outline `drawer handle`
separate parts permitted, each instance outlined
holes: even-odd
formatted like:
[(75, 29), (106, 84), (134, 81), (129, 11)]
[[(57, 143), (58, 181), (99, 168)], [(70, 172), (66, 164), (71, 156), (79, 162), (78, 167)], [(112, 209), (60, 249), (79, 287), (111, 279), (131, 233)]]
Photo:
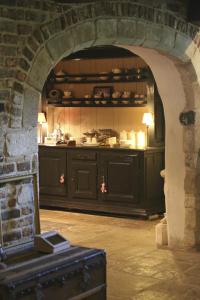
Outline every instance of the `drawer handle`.
[(102, 181), (100, 185), (100, 189), (101, 193), (107, 193), (107, 189), (105, 181), (105, 177), (103, 175), (102, 177)]
[(60, 184), (64, 184), (65, 181), (64, 174), (61, 174), (59, 180)]

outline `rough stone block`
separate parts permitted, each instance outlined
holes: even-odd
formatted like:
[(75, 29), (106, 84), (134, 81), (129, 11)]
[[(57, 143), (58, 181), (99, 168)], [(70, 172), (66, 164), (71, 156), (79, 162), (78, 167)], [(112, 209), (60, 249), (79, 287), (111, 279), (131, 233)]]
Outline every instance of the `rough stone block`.
[(187, 208), (200, 209), (200, 198), (199, 196), (195, 196), (187, 195), (185, 197), (185, 208)]
[(2, 210), (1, 215), (1, 217), (3, 221), (11, 219), (19, 218), (20, 216), (20, 209), (16, 208), (12, 209), (6, 210)]
[(46, 19), (46, 15), (45, 13), (31, 10), (27, 10), (26, 12), (25, 10), (25, 20), (27, 21), (31, 21), (37, 23), (43, 23)]
[(20, 206), (24, 206), (24, 210), (22, 211), (25, 211), (30, 208), (32, 210), (28, 213), (22, 213), (24, 214), (28, 214), (32, 212), (33, 204), (34, 200), (33, 199), (33, 188), (32, 184), (24, 184), (22, 185), (21, 185), (18, 191), (17, 202)]
[(32, 89), (26, 88), (24, 92), (24, 96), (23, 115), (23, 126), (24, 128), (37, 127), (37, 123), (38, 107), (39, 100), (40, 94)]
[(13, 105), (11, 108), (10, 113), (15, 117), (21, 117), (22, 115), (22, 107), (17, 105)]
[(190, 248), (192, 248), (196, 246), (197, 245), (197, 241), (196, 232), (192, 229), (187, 229), (186, 231), (185, 229), (184, 240), (184, 246)]
[(146, 27), (145, 40), (143, 44), (143, 46), (151, 48), (155, 48), (158, 44), (159, 45), (162, 38), (163, 32), (163, 27), (159, 25), (154, 25), (146, 23)]
[(32, 26), (28, 24), (18, 24), (17, 27), (17, 31), (19, 35), (30, 35), (32, 32)]
[(28, 80), (27, 80), (30, 85), (34, 87), (37, 90), (42, 91), (44, 84), (50, 71), (52, 67), (52, 61), (50, 56), (46, 49), (43, 48), (37, 56), (32, 66), (32, 68), (29, 74)]
[(186, 173), (185, 179), (184, 183), (185, 191), (187, 194), (191, 194), (195, 193), (198, 194), (199, 192), (199, 183), (198, 185), (199, 179), (200, 179), (198, 174), (196, 170), (197, 169), (191, 169), (187, 168)]
[(11, 69), (12, 68), (8, 68), (4, 67), (6, 68), (0, 68), (0, 78), (10, 77), (14, 77), (15, 75), (15, 70)]
[(33, 155), (32, 160), (32, 172), (34, 172), (38, 171), (38, 154), (34, 154), (36, 155)]
[(105, 40), (103, 41), (109, 40), (109, 41), (113, 40), (114, 41), (116, 39), (117, 35), (117, 20), (115, 19), (100, 19), (102, 20), (97, 20), (96, 25), (96, 39), (99, 40)]
[(16, 23), (12, 21), (7, 21), (2, 19), (0, 22), (0, 32), (13, 33), (17, 33)]
[(189, 47), (192, 41), (191, 39), (184, 35), (180, 33), (176, 33), (176, 35), (174, 47), (175, 48), (171, 49), (170, 54), (174, 55), (180, 59), (181, 61), (185, 61), (185, 62), (189, 60), (190, 59), (186, 53), (186, 51)]
[(13, 231), (6, 233), (3, 235), (3, 239), (4, 243), (6, 243), (14, 241), (21, 239), (22, 236), (21, 231), (22, 230), (17, 230)]
[(194, 152), (195, 150), (194, 135), (195, 135), (194, 130), (193, 128), (187, 127), (188, 128), (184, 128), (183, 135), (184, 135), (183, 142), (184, 140), (183, 148), (184, 152)]
[(136, 26), (136, 19), (131, 19), (133, 20), (126, 19), (128, 20), (119, 20), (117, 25), (118, 31), (117, 29), (118, 37), (119, 38), (123, 41), (123, 40), (132, 44), (134, 41), (136, 37), (136, 31), (137, 33)]
[(34, 55), (31, 50), (27, 47), (26, 46), (23, 50), (23, 55), (30, 61), (32, 61), (34, 57)]
[(4, 199), (6, 195), (5, 187), (1, 188), (0, 189), (0, 200)]
[(25, 238), (26, 237), (33, 235), (33, 227), (31, 226), (27, 226), (23, 228), (22, 229), (22, 234)]
[(196, 208), (186, 208), (185, 211), (185, 226), (186, 230), (189, 229), (195, 229), (197, 224)]
[(13, 174), (15, 171), (15, 164), (13, 163), (0, 163), (0, 176), (4, 176), (6, 175)]
[(9, 99), (10, 95), (10, 91), (7, 89), (4, 89), (0, 90), (0, 100), (5, 100)]
[(29, 37), (28, 41), (28, 45), (30, 49), (34, 52), (36, 52), (39, 46), (38, 45), (36, 41), (34, 41), (36, 40), (31, 37)]
[(1, 199), (0, 202), (0, 206), (1, 210), (8, 208), (7, 207), (7, 200), (5, 199)]
[(24, 155), (33, 154), (37, 152), (37, 130), (38, 129), (35, 128), (28, 130), (17, 130), (7, 134), (6, 140), (7, 150), (9, 156), (19, 156)]
[(30, 171), (31, 167), (30, 169), (30, 161), (27, 161), (23, 162), (17, 162), (17, 171), (19, 172)]
[(15, 35), (5, 34), (3, 37), (3, 39), (4, 43), (13, 44), (17, 44), (18, 40), (19, 39), (17, 35)]
[(84, 22), (83, 24), (77, 25), (77, 26), (72, 28), (72, 35), (74, 43), (75, 46), (84, 44), (84, 43), (89, 41), (93, 42), (94, 41), (96, 37), (95, 28), (94, 22)]
[(23, 82), (24, 81), (26, 80), (27, 76), (28, 75), (24, 72), (18, 70), (16, 73), (16, 79)]
[(8, 199), (8, 200), (7, 204), (9, 208), (12, 208), (16, 206), (17, 200), (16, 198), (12, 198)]
[(52, 22), (48, 25), (48, 28), (50, 35), (54, 35), (56, 33), (61, 31), (62, 29), (62, 25), (61, 20), (62, 19), (58, 18)]
[(22, 207), (21, 210), (22, 215), (28, 215), (33, 213), (33, 209), (29, 207)]
[(22, 94), (23, 94), (24, 89), (22, 84), (18, 83), (19, 82), (14, 82), (13, 85), (13, 90)]
[(8, 127), (9, 121), (8, 115), (6, 113), (2, 112), (0, 114), (0, 128), (4, 128)]
[(11, 116), (10, 119), (10, 128), (14, 129), (18, 129), (22, 127), (22, 118), (17, 118), (13, 116)]
[(0, 46), (0, 55), (2, 56), (6, 56), (4, 57), (9, 56), (17, 56), (17, 47), (7, 46), (2, 46), (4, 45)]
[(38, 44), (42, 44), (43, 43), (42, 32), (41, 34), (40, 30), (35, 30), (37, 31), (34, 31), (33, 35), (35, 39), (38, 43)]
[(6, 59), (5, 57), (5, 65), (8, 67), (17, 67), (18, 63), (18, 59), (16, 58), (11, 57), (7, 57)]
[(21, 226), (23, 226), (32, 225), (33, 223), (33, 215), (30, 215), (26, 216), (20, 219)]
[(51, 56), (55, 61), (59, 60), (65, 53), (69, 52), (69, 54), (71, 53), (74, 47), (74, 42), (72, 36), (72, 32), (71, 30), (67, 30), (57, 37), (53, 38), (47, 42), (46, 46)]
[(24, 97), (22, 95), (15, 92), (12, 96), (12, 102), (16, 105), (22, 105), (24, 100)]

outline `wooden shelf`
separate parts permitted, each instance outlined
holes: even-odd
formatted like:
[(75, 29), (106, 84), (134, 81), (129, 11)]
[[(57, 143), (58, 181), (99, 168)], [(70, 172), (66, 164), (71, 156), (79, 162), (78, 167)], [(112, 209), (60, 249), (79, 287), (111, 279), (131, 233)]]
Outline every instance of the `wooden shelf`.
[[(59, 84), (68, 83), (78, 84), (83, 83), (111, 83), (124, 82), (122, 83), (131, 82), (142, 82), (146, 81), (149, 77), (149, 73), (148, 69), (144, 68), (139, 72), (135, 70), (128, 70), (127, 72), (115, 73), (110, 72), (106, 73), (96, 73), (66, 74), (57, 76), (53, 73), (51, 74), (50, 81), (53, 83)], [(57, 79), (55, 78), (63, 80), (62, 81), (56, 80)], [(100, 79), (103, 78), (106, 77), (106, 79)], [(75, 78), (80, 78), (78, 79)]]
[[(147, 105), (147, 100), (145, 97), (144, 99), (138, 98), (117, 98), (117, 99), (93, 98), (88, 99), (82, 98), (69, 98), (65, 99), (61, 99), (59, 102), (55, 103), (51, 102), (51, 99), (47, 99), (48, 103), (48, 105), (51, 105), (57, 107), (143, 107)], [(62, 101), (67, 101), (70, 103), (62, 103)], [(134, 103), (138, 101), (144, 101), (141, 103)], [(90, 102), (91, 103), (86, 103), (86, 102)], [(126, 100), (126, 103), (122, 103), (125, 102)], [(115, 102), (115, 103), (112, 102), (116, 101)]]

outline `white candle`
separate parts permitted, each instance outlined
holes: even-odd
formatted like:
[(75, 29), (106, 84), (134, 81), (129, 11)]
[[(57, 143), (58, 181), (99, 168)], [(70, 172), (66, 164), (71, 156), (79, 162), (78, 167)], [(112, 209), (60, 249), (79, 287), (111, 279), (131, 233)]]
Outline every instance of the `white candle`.
[(124, 130), (120, 132), (120, 140), (127, 140), (127, 132)]
[(136, 147), (136, 134), (134, 130), (131, 130), (129, 134), (130, 138), (130, 143), (132, 147)]
[(146, 145), (145, 139), (146, 141), (145, 136), (145, 132), (141, 131), (140, 131), (138, 132), (137, 133), (137, 147), (140, 148), (144, 148)]

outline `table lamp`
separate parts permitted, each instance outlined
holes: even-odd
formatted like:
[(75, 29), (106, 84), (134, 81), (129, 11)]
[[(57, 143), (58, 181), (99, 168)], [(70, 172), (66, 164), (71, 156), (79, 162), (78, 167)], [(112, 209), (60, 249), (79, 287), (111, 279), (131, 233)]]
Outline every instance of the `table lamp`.
[(45, 122), (46, 124), (46, 121), (45, 114), (41, 112), (39, 112), (38, 115), (39, 132), (39, 143), (42, 143), (43, 142), (42, 131), (42, 126)]
[(153, 123), (153, 118), (152, 113), (144, 113), (142, 121), (142, 123), (146, 125), (147, 131), (147, 147), (149, 144), (149, 135), (148, 130), (150, 125), (151, 126)]

